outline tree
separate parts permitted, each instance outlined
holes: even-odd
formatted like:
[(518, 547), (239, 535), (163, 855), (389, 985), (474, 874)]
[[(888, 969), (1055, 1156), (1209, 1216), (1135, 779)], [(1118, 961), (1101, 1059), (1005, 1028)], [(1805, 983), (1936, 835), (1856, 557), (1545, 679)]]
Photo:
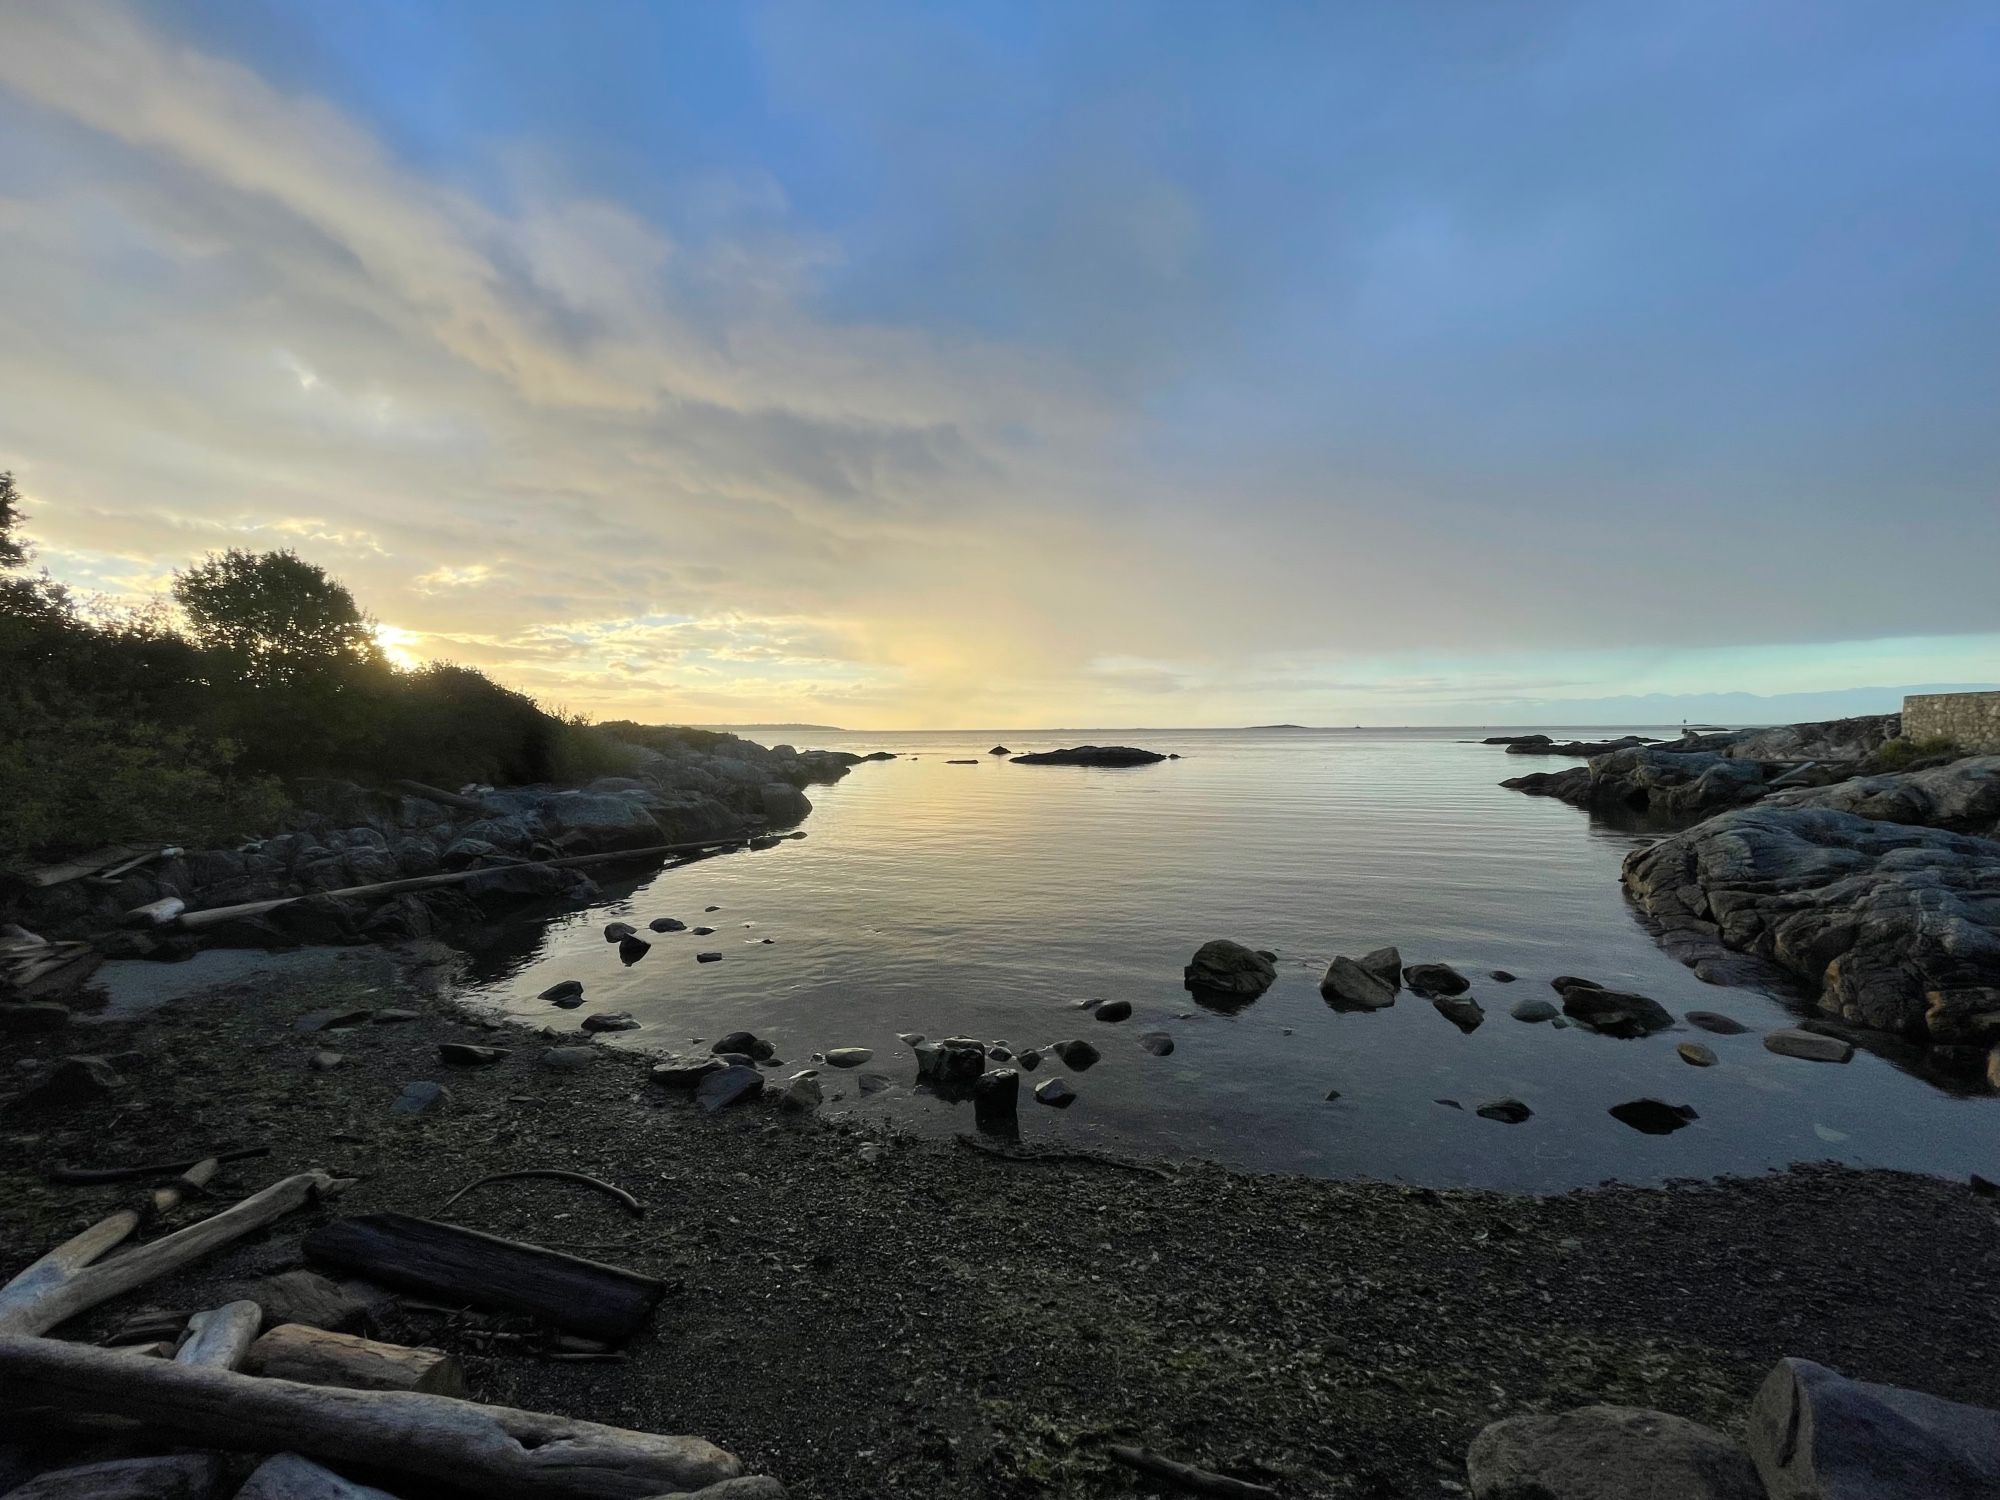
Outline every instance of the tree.
[(175, 576), (173, 595), (187, 615), (196, 644), (227, 659), (244, 681), (259, 687), (299, 686), (338, 680), (354, 668), (380, 665), (382, 659), (369, 620), (344, 586), (290, 550), (257, 554), (233, 548)]
[(25, 518), (19, 509), (20, 498), (12, 473), (8, 471), (0, 471), (0, 568), (18, 567), (27, 561), (28, 553), (27, 545), (15, 536), (16, 529)]

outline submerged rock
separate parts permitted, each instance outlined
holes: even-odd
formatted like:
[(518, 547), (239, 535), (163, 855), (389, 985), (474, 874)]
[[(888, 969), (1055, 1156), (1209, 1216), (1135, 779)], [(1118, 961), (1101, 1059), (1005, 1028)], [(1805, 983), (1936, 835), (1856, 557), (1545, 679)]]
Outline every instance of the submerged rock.
[(1174, 1039), (1168, 1034), (1163, 1032), (1151, 1032), (1140, 1035), (1138, 1039), (1139, 1045), (1150, 1054), (1157, 1056), (1171, 1055), (1175, 1049)]
[(739, 1054), (765, 1061), (775, 1055), (774, 1044), (747, 1031), (734, 1031), (725, 1035), (711, 1045), (712, 1055)]
[(1538, 999), (1520, 1001), (1511, 1009), (1510, 1014), (1516, 1020), (1531, 1023), (1541, 1023), (1555, 1020), (1559, 1013), (1555, 1004), (1546, 1000)]
[(583, 1019), (581, 1024), (584, 1031), (593, 1033), (602, 1032), (616, 1032), (638, 1029), (641, 1024), (628, 1013), (623, 1012), (596, 1013)]
[(619, 942), (634, 935), (636, 931), (630, 923), (620, 920), (607, 923), (603, 929), (603, 936), (607, 942)]
[(1671, 1014), (1650, 998), (1631, 993), (1607, 990), (1585, 982), (1574, 982), (1561, 989), (1564, 1013), (1600, 1034), (1629, 1039), (1645, 1036), (1671, 1027), (1674, 1023)]
[(1375, 949), (1364, 955), (1357, 961), (1361, 968), (1395, 991), (1401, 988), (1403, 963), (1399, 948), (1392, 944)]
[(1473, 1112), (1480, 1117), (1504, 1123), (1515, 1124), (1521, 1123), (1532, 1117), (1533, 1110), (1520, 1100), (1509, 1097), (1482, 1104)]
[(584, 994), (584, 987), (581, 982), (573, 979), (565, 979), (540, 992), (538, 999), (560, 1005), (582, 1002)]
[(1005, 756), (1013, 754), (1008, 747), (1001, 745), (996, 745), (989, 750), (988, 755)]
[(1462, 994), (1470, 988), (1470, 981), (1449, 965), (1440, 963), (1424, 963), (1407, 967), (1403, 972), (1404, 982), (1415, 992), (1426, 997), (1447, 996)]
[(695, 954), (696, 962), (704, 964), (720, 962), (724, 955), (718, 951), (706, 951)]
[(1259, 998), (1276, 980), (1275, 963), (1263, 953), (1228, 939), (1214, 939), (1201, 946), (1184, 970), (1184, 987), (1200, 996), (1206, 995), (1246, 1002)]
[(1797, 1028), (1785, 1028), (1767, 1034), (1762, 1041), (1766, 1050), (1783, 1055), (1813, 1061), (1844, 1063), (1852, 1058), (1854, 1051), (1853, 1045), (1843, 1039)]
[(648, 942), (636, 936), (628, 935), (620, 940), (618, 950), (621, 961), (628, 967), (643, 958), (651, 946)]
[(1076, 1072), (1086, 1071), (1100, 1059), (1101, 1055), (1093, 1045), (1086, 1041), (1073, 1039), (1052, 1044), (1051, 1049), (1068, 1068)]
[(1654, 1098), (1646, 1097), (1613, 1106), (1608, 1112), (1622, 1123), (1643, 1133), (1656, 1135), (1667, 1134), (1678, 1130), (1699, 1117), (1692, 1107), (1684, 1105), (1674, 1106)]
[(1435, 1009), (1462, 1032), (1469, 1034), (1482, 1024), (1485, 1018), (1483, 1010), (1477, 1001), (1468, 996), (1448, 996), (1435, 995), (1427, 997)]
[(1558, 1414), (1517, 1416), (1488, 1426), (1474, 1438), (1467, 1455), (1467, 1475), (1474, 1500), (1764, 1500), (1765, 1490), (1749, 1458), (1722, 1434), (1666, 1412), (1619, 1406), (1593, 1406)]
[(942, 1039), (937, 1043), (921, 1042), (915, 1045), (919, 1079), (939, 1084), (970, 1084), (984, 1072), (986, 1060), (984, 1043), (973, 1038), (955, 1037)]

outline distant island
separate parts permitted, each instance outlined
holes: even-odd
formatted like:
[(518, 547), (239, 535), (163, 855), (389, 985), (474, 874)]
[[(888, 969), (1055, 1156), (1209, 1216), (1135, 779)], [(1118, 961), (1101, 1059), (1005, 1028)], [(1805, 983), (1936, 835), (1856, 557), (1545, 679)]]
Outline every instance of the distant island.
[(1299, 724), (1291, 723), (1281, 723), (1277, 724), (1268, 724), (1249, 726), (1248, 729), (1252, 731), (1267, 730), (1302, 730), (1308, 727)]

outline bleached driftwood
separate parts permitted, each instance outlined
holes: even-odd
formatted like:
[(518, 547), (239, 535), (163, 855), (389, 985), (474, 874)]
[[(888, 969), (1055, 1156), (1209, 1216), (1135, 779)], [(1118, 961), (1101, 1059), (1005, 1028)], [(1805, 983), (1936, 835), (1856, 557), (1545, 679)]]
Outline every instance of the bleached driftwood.
[(397, 1500), (388, 1492), (351, 1481), (297, 1454), (284, 1452), (263, 1462), (236, 1492), (235, 1500)]
[(189, 1320), (187, 1337), (173, 1357), (181, 1364), (235, 1370), (242, 1368), (262, 1326), (263, 1310), (257, 1302), (245, 1299), (228, 1303), (217, 1308), (195, 1313)]
[(647, 1434), (573, 1419), (412, 1392), (353, 1391), (164, 1362), (126, 1359), (95, 1347), (15, 1335), (0, 1335), (0, 1407), (25, 1403), (135, 1419), (194, 1444), (217, 1443), (241, 1450), (287, 1452), (427, 1478), (485, 1495), (530, 1500), (632, 1500), (701, 1488), (742, 1474), (739, 1459), (701, 1438)]
[[(37, 1262), (0, 1292), (0, 1334), (39, 1334), (94, 1306), (188, 1264), (271, 1223), (320, 1196), (338, 1190), (336, 1179), (315, 1170), (282, 1179), (225, 1211), (100, 1264), (88, 1263), (118, 1241), (97, 1244), (82, 1259), (72, 1257), (48, 1274), (36, 1276), (38, 1270), (122, 1216), (117, 1214)], [(37, 1279), (23, 1288), (31, 1275)]]
[(463, 1397), (467, 1385), (459, 1360), (440, 1350), (386, 1343), (291, 1322), (274, 1327), (249, 1345), (247, 1361), (239, 1367), (249, 1373), (308, 1384), (367, 1390), (404, 1390)]
[(184, 1454), (180, 1455), (115, 1460), (44, 1473), (7, 1492), (5, 1500), (210, 1500), (219, 1485), (222, 1465), (214, 1454)]
[(1229, 1500), (1278, 1500), (1278, 1492), (1269, 1487), (1198, 1468), (1166, 1457), (1148, 1448), (1114, 1445), (1106, 1450), (1110, 1457), (1121, 1464), (1193, 1492), (1223, 1497)]
[(0, 1330), (10, 1315), (48, 1295), (128, 1237), (139, 1227), (148, 1210), (155, 1215), (167, 1213), (189, 1194), (203, 1189), (219, 1169), (219, 1161), (212, 1157), (192, 1164), (176, 1181), (152, 1192), (145, 1209), (131, 1206), (117, 1211), (45, 1254), (0, 1288)]

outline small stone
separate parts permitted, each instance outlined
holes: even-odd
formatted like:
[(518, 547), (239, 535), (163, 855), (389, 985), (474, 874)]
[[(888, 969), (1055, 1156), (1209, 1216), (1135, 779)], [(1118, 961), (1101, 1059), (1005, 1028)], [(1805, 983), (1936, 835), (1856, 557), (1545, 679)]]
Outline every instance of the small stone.
[(1518, 1003), (1511, 1009), (1510, 1014), (1515, 1020), (1531, 1023), (1549, 1022), (1558, 1019), (1559, 1011), (1555, 1004), (1543, 999), (1529, 999)]
[(496, 1047), (456, 1042), (439, 1043), (438, 1049), (440, 1060), (446, 1063), (459, 1066), (483, 1066), (497, 1062), (509, 1055), (509, 1049)]
[(1073, 1089), (1061, 1077), (1051, 1077), (1037, 1085), (1034, 1091), (1036, 1100), (1044, 1105), (1060, 1109), (1069, 1107), (1077, 1097)]
[(414, 1081), (406, 1084), (396, 1100), (390, 1105), (391, 1112), (397, 1115), (413, 1117), (436, 1111), (449, 1102), (449, 1093), (442, 1085), (432, 1081)]
[(1132, 1007), (1129, 1001), (1121, 1000), (1111, 1000), (1099, 1004), (1094, 1011), (1094, 1016), (1098, 1021), (1115, 1023), (1129, 1018), (1132, 1013)]
[(550, 1048), (542, 1053), (537, 1060), (539, 1067), (556, 1071), (577, 1071), (590, 1066), (599, 1056), (597, 1049), (586, 1045), (569, 1045)]
[(345, 1062), (344, 1054), (330, 1049), (321, 1049), (313, 1052), (308, 1060), (308, 1069), (317, 1073), (327, 1073), (340, 1068)]
[(691, 935), (698, 936), (714, 935), (716, 929), (711, 926), (703, 926), (695, 926), (689, 930)]
[(1328, 1091), (1324, 1098), (1326, 1102), (1331, 1102), (1338, 1101), (1342, 1096), (1341, 1090), (1333, 1089)]
[(652, 920), (648, 925), (651, 931), (658, 933), (673, 933), (687, 930), (687, 924), (679, 919), (671, 917), (660, 917)]
[(724, 955), (718, 951), (704, 951), (696, 954), (696, 962), (705, 964), (709, 963), (720, 962)]
[(764, 1076), (753, 1067), (732, 1065), (711, 1073), (700, 1080), (695, 1089), (696, 1103), (707, 1113), (713, 1115), (734, 1104), (758, 1096), (765, 1087)]
[(581, 982), (573, 979), (565, 979), (540, 992), (538, 998), (544, 1001), (560, 1005), (580, 1004), (584, 994), (584, 988)]
[(1439, 1105), (1455, 1109), (1462, 1110), (1463, 1106), (1460, 1102), (1454, 1099), (1446, 1098), (1437, 1098), (1433, 1102)]
[(1474, 1112), (1480, 1117), (1508, 1124), (1519, 1124), (1532, 1117), (1533, 1111), (1522, 1101), (1510, 1097), (1488, 1102), (1478, 1107)]
[(308, 1033), (336, 1029), (344, 1029), (366, 1023), (373, 1013), (370, 1009), (351, 1009), (323, 1009), (311, 1011), (300, 1017), (294, 1024), (294, 1030)]
[(1031, 1071), (1037, 1069), (1042, 1059), (1042, 1055), (1039, 1049), (1030, 1048), (1023, 1050), (1016, 1055), (1014, 1060), (1020, 1068)]
[(667, 1088), (692, 1090), (709, 1074), (720, 1071), (729, 1065), (717, 1056), (694, 1059), (669, 1059), (656, 1064), (650, 1072), (655, 1083)]
[(1051, 1048), (1065, 1065), (1074, 1071), (1085, 1071), (1099, 1060), (1101, 1055), (1097, 1049), (1086, 1041), (1073, 1039), (1053, 1044)]
[(1491, 971), (1489, 977), (1496, 982), (1503, 983), (1511, 983), (1516, 981), (1516, 976), (1512, 973), (1503, 969), (1496, 969)]
[(1747, 1033), (1751, 1028), (1730, 1017), (1719, 1013), (1703, 1010), (1685, 1012), (1685, 1019), (1692, 1025), (1715, 1034), (1732, 1035)]
[(846, 1069), (858, 1067), (872, 1060), (874, 1054), (872, 1049), (861, 1047), (837, 1047), (829, 1050), (826, 1054), (826, 1061), (829, 1066)]
[(705, 913), (713, 913), (724, 909), (719, 905), (709, 905), (704, 907)]
[(584, 1018), (581, 1024), (583, 1030), (588, 1033), (628, 1031), (639, 1028), (641, 1024), (627, 1012), (597, 1013)]
[(906, 1045), (913, 1046), (925, 1040), (925, 1035), (921, 1033), (905, 1032), (898, 1034), (898, 1039)]
[(1703, 1044), (1695, 1042), (1684, 1042), (1677, 1045), (1677, 1052), (1684, 1062), (1697, 1067), (1710, 1067), (1716, 1065), (1718, 1059), (1712, 1049)]
[(823, 1101), (823, 1092), (817, 1074), (810, 1070), (793, 1075), (779, 1092), (779, 1107), (789, 1113), (809, 1113), (820, 1106)]
[(620, 940), (618, 950), (621, 962), (628, 967), (636, 963), (650, 951), (650, 943), (634, 935), (629, 935)]
[(1435, 1009), (1462, 1032), (1468, 1034), (1478, 1029), (1485, 1019), (1483, 1010), (1476, 1000), (1467, 995), (1449, 996), (1432, 994), (1427, 997)]
[(1785, 1028), (1767, 1034), (1764, 1038), (1765, 1049), (1781, 1055), (1822, 1062), (1847, 1063), (1853, 1055), (1854, 1047), (1843, 1039), (1797, 1028)]
[(1138, 1042), (1143, 1049), (1156, 1056), (1164, 1056), (1172, 1054), (1175, 1049), (1174, 1039), (1168, 1034), (1163, 1032), (1151, 1032), (1140, 1035)]
[(603, 929), (604, 940), (608, 942), (618, 942), (635, 934), (636, 930), (630, 923), (620, 920), (607, 923)]

